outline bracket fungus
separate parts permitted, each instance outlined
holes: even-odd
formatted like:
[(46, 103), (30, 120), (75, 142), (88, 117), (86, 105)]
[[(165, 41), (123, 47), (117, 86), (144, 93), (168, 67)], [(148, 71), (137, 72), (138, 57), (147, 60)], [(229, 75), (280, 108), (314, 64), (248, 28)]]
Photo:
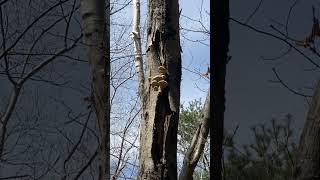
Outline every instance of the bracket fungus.
[(167, 87), (168, 83), (166, 80), (166, 75), (167, 71), (165, 67), (163, 66), (159, 66), (158, 68), (158, 72), (159, 74), (154, 76), (154, 77), (151, 78), (151, 77), (148, 78), (150, 82), (151, 79), (151, 86), (155, 91), (159, 91), (160, 93)]

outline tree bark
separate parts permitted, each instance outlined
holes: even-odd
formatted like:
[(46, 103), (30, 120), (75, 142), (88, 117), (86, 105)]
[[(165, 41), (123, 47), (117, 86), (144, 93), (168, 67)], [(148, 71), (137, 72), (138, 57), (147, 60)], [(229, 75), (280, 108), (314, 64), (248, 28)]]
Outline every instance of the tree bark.
[[(164, 1), (156, 0), (148, 0), (148, 15), (147, 44), (147, 69), (146, 74), (149, 80), (146, 79), (143, 99), (144, 99), (140, 138), (140, 165), (138, 179), (145, 179), (149, 180), (156, 179), (174, 180), (177, 179), (177, 132), (179, 115), (180, 97), (181, 67), (180, 42), (179, 31), (179, 11), (178, 0), (168, 0)], [(154, 76), (161, 74), (159, 69), (160, 65), (166, 69), (164, 75), (168, 86), (161, 86), (157, 88), (151, 85)]]
[(133, 41), (135, 52), (135, 66), (139, 84), (139, 92), (138, 92), (140, 97), (141, 103), (142, 104), (144, 103), (143, 99), (144, 93), (144, 87), (145, 79), (144, 75), (143, 62), (141, 45), (140, 26), (140, 0), (134, 0), (132, 1), (133, 5), (133, 29), (131, 35)]
[(209, 132), (210, 109), (210, 92), (209, 90), (202, 112), (202, 118), (201, 123), (197, 129), (192, 139), (192, 141), (188, 150), (184, 158), (182, 169), (179, 176), (179, 180), (193, 180), (193, 174), (196, 166), (204, 150), (205, 144), (207, 141), (208, 136)]
[(220, 180), (222, 179), (222, 160), (222, 149), (223, 137), (224, 123), (225, 101), (225, 87), (226, 67), (228, 55), (229, 35), (229, 0), (213, 0), (213, 8), (212, 12), (213, 16), (213, 38), (214, 40), (212, 44), (213, 46), (213, 50), (212, 54), (213, 58), (213, 64), (211, 70), (211, 92), (213, 96), (213, 100), (210, 104), (211, 108), (214, 107), (213, 112), (213, 119), (210, 124), (210, 136), (211, 140), (210, 145), (210, 171), (212, 176), (211, 179)]
[(295, 180), (320, 180), (320, 82), (319, 80), (315, 90), (310, 108), (308, 112), (306, 121), (301, 135), (296, 164), (296, 169), (294, 175)]
[(92, 82), (92, 103), (96, 113), (98, 121), (100, 133), (100, 170), (99, 179), (107, 180), (110, 179), (110, 159), (109, 155), (110, 145), (110, 101), (109, 95), (110, 73), (109, 48), (110, 50), (109, 25), (110, 13), (109, 6), (110, 2), (102, 0), (81, 0), (81, 13), (83, 24), (85, 43), (88, 47), (89, 64), (91, 68)]

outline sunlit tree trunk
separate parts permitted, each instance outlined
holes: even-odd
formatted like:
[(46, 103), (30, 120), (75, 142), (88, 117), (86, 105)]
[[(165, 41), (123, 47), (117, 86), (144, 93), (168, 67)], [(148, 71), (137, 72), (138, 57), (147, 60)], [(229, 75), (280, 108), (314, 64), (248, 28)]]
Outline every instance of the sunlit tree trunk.
[[(177, 179), (177, 132), (179, 115), (180, 97), (181, 67), (180, 42), (179, 31), (179, 11), (178, 0), (170, 0), (166, 1), (154, 0), (148, 0), (148, 15), (147, 44), (147, 58), (146, 63), (147, 67), (146, 74), (147, 77), (144, 84), (144, 91), (141, 95), (143, 99), (142, 116), (140, 139), (140, 159), (138, 179), (168, 179), (173, 180)], [(157, 82), (158, 86), (151, 86), (151, 83), (156, 79), (152, 78), (157, 75), (164, 77), (161, 85)]]
[(141, 102), (141, 104), (144, 104), (144, 99), (143, 101), (144, 93), (144, 85), (145, 81), (143, 65), (142, 51), (141, 44), (140, 25), (140, 0), (134, 0), (132, 1), (133, 5), (133, 27), (132, 31), (131, 36), (133, 40), (134, 47), (135, 53), (135, 66), (139, 84), (139, 94)]
[(317, 85), (315, 90), (310, 108), (308, 112), (306, 121), (301, 135), (296, 164), (295, 176), (294, 179), (299, 180), (316, 180), (320, 179), (320, 80)]
[(110, 70), (109, 51), (110, 47), (109, 28), (110, 11), (109, 10), (109, 1), (99, 0), (81, 0), (81, 13), (83, 24), (84, 36), (88, 51), (89, 62), (91, 70), (92, 82), (92, 103), (96, 113), (98, 121), (100, 133), (100, 170), (99, 179), (107, 180), (110, 179), (109, 166), (110, 168), (110, 159), (109, 155), (110, 145), (110, 103), (109, 92)]
[(210, 91), (209, 91), (203, 108), (202, 111), (202, 116), (201, 123), (197, 129), (192, 139), (192, 141), (188, 150), (186, 154), (185, 155), (182, 168), (179, 176), (179, 180), (192, 180), (193, 178), (193, 174), (196, 166), (200, 158), (204, 151), (205, 144), (207, 141), (208, 136), (209, 132), (210, 110)]

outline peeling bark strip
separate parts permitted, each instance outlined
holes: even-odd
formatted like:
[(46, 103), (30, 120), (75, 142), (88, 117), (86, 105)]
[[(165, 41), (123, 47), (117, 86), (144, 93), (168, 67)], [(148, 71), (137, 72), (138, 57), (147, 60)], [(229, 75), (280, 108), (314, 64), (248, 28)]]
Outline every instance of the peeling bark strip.
[(320, 82), (319, 80), (313, 96), (312, 103), (308, 112), (306, 121), (301, 135), (297, 158), (295, 175), (294, 179), (299, 180), (316, 180), (320, 179)]
[(144, 88), (144, 80), (145, 82), (143, 67), (143, 62), (141, 45), (140, 26), (140, 0), (133, 0), (133, 29), (131, 35), (133, 41), (135, 52), (135, 64), (136, 72), (138, 77), (139, 87), (139, 94), (141, 102), (141, 104), (143, 104)]
[[(102, 0), (81, 0), (81, 14), (83, 23), (83, 27), (85, 39), (85, 43), (88, 47), (89, 64), (91, 68), (92, 82), (92, 89), (93, 103), (99, 124), (100, 134), (100, 170), (99, 179), (107, 180), (110, 179), (110, 161), (109, 153), (110, 147), (110, 140), (109, 136), (110, 132), (110, 115), (109, 92), (110, 70), (109, 51), (110, 47), (109, 32), (109, 14), (110, 16), (109, 5), (106, 9), (106, 1)], [(107, 5), (110, 3), (107, 0)]]
[(192, 141), (188, 150), (184, 158), (182, 169), (179, 176), (179, 180), (193, 180), (193, 174), (196, 166), (204, 150), (205, 144), (207, 141), (208, 136), (209, 132), (210, 109), (210, 90), (207, 95), (206, 100), (204, 106), (202, 110), (202, 116), (201, 123), (197, 129), (192, 139)]
[(148, 23), (147, 46), (147, 69), (146, 74), (148, 78), (153, 77), (159, 74), (158, 67), (163, 66), (167, 69), (166, 76), (166, 80), (168, 84), (161, 92), (157, 91), (150, 87), (150, 81), (145, 81), (144, 88), (143, 119), (141, 123), (140, 152), (140, 166), (138, 179), (150, 180), (157, 179), (173, 180), (177, 179), (177, 132), (179, 115), (180, 97), (181, 67), (180, 42), (179, 33), (179, 11), (178, 0), (148, 0)]

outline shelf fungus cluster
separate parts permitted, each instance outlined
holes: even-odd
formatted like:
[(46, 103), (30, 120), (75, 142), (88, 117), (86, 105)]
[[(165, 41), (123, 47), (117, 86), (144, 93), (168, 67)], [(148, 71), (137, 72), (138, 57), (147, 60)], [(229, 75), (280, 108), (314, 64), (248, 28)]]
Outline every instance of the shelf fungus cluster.
[(151, 78), (150, 76), (149, 79), (150, 81), (151, 79), (151, 86), (155, 91), (159, 91), (160, 94), (165, 88), (166, 88), (168, 84), (166, 80), (166, 73), (167, 71), (165, 67), (163, 66), (159, 66), (158, 69), (159, 74)]

